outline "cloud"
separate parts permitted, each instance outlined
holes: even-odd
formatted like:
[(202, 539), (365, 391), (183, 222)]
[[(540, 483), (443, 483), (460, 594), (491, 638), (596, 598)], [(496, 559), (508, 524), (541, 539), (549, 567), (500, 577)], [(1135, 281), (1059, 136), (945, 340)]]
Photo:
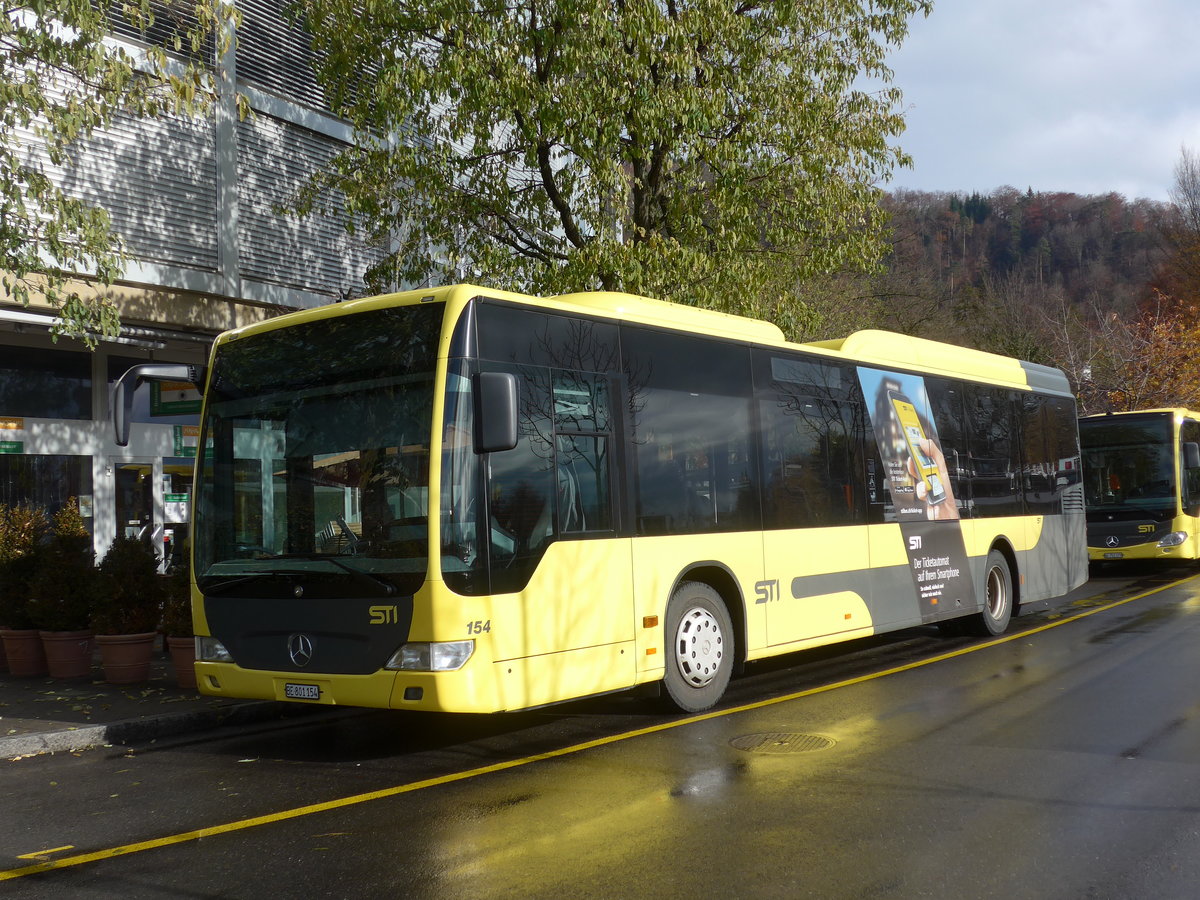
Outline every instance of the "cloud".
[(1200, 4), (1192, 0), (938, 0), (929, 18), (914, 20), (908, 40), (890, 57), (895, 82), (905, 93), (907, 131), (897, 142), (914, 157), (915, 169), (898, 171), (890, 186), (928, 190), (989, 191), (999, 186), (1095, 194), (1117, 191), (1127, 196), (1166, 200), (1182, 144), (1200, 149), (1200, 54), (1194, 45), (1200, 30)]

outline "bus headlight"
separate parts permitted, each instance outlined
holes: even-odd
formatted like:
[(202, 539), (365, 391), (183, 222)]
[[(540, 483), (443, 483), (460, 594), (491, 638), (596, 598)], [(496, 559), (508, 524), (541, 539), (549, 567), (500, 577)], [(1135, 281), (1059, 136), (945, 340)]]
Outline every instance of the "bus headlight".
[(1168, 534), (1158, 541), (1157, 546), (1161, 548), (1175, 547), (1181, 545), (1187, 538), (1187, 533), (1182, 531), (1177, 531)]
[(195, 636), (195, 653), (198, 661), (232, 663), (233, 659), (229, 652), (220, 641), (213, 637), (207, 636)]
[(472, 655), (475, 647), (474, 640), (449, 642), (416, 642), (404, 644), (386, 663), (385, 669), (415, 671), (453, 671), (462, 668)]

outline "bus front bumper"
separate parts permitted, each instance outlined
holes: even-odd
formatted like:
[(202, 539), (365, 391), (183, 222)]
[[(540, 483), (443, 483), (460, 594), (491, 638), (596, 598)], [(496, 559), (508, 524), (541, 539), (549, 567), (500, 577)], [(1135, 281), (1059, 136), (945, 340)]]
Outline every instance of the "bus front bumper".
[(383, 670), (363, 675), (263, 671), (244, 669), (233, 663), (200, 661), (195, 664), (199, 692), (208, 696), (288, 702), (316, 706), (348, 706), (372, 708), (467, 712), (494, 712), (500, 709), (491, 691), (479, 684), (468, 669), (452, 672), (418, 672)]
[(1088, 546), (1089, 561), (1096, 562), (1126, 560), (1170, 559), (1185, 560), (1196, 558), (1193, 542), (1186, 540), (1186, 534), (1179, 533), (1184, 539), (1172, 544), (1164, 544), (1164, 540), (1114, 548)]

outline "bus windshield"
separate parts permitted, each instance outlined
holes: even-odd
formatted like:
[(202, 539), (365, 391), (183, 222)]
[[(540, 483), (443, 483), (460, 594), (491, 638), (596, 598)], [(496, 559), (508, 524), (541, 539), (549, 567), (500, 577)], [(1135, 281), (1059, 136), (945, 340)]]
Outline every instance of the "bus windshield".
[(1085, 419), (1080, 422), (1086, 504), (1089, 511), (1144, 513), (1150, 511), (1173, 514), (1177, 506), (1177, 480), (1172, 421), (1169, 415), (1157, 416)]
[(249, 336), (223, 345), (214, 362), (202, 435), (204, 458), (199, 471), (194, 559), (198, 584), (205, 593), (222, 596), (288, 596), (296, 590), (358, 596), (412, 594), (424, 580), (428, 558), (428, 482), (435, 357), (443, 307), (429, 303), (324, 319), (301, 326)]

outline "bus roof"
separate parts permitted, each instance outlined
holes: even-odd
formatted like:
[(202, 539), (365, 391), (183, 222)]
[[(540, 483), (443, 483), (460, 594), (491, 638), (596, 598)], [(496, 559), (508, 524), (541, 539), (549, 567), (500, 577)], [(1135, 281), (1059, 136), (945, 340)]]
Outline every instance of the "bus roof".
[(1114, 411), (1088, 414), (1079, 418), (1088, 419), (1097, 419), (1141, 415), (1157, 414), (1196, 419), (1200, 420), (1200, 413), (1183, 407), (1160, 407), (1146, 409)]
[(796, 344), (787, 341), (781, 329), (771, 322), (620, 292), (583, 292), (540, 297), (464, 283), (387, 294), (302, 310), (249, 325), (221, 335), (218, 342), (303, 322), (393, 306), (435, 301), (464, 302), (475, 297), (486, 297), (547, 309), (588, 311), (618, 319), (777, 346), (805, 348), (852, 362), (952, 375), (985, 382), (1071, 395), (1068, 379), (1057, 369), (969, 348), (881, 330), (862, 330), (842, 339)]
[(892, 332), (868, 329), (856, 332), (843, 339), (814, 342), (802, 345), (834, 351), (851, 359), (865, 363), (913, 369), (1049, 391), (1070, 394), (1069, 383), (1061, 370), (992, 353)]
[(617, 317), (676, 328), (688, 328), (713, 334), (771, 343), (785, 342), (785, 337), (781, 329), (773, 323), (737, 315), (619, 292), (581, 292), (554, 296), (549, 299), (570, 305), (608, 313)]

